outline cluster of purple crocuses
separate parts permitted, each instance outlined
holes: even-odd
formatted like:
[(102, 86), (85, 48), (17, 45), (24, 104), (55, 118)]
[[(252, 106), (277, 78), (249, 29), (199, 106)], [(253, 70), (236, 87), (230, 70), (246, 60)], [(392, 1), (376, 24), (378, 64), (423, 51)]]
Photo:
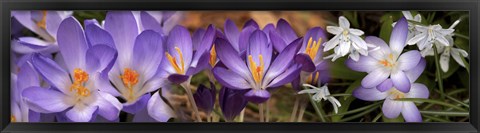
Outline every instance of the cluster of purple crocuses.
[[(225, 121), (233, 121), (238, 115), (242, 115), (248, 102), (259, 104), (260, 121), (269, 121), (264, 116), (264, 103), (270, 99), (272, 90), (289, 84), (298, 91), (305, 90), (307, 85), (314, 89), (306, 93), (315, 93), (332, 102), (336, 110), (341, 104), (329, 94), (328, 90), (317, 91), (312, 85), (320, 87), (329, 82), (328, 71), (329, 57), (333, 61), (350, 53), (346, 65), (353, 70), (368, 73), (359, 86), (352, 95), (361, 100), (372, 101), (385, 100), (381, 110), (387, 118), (396, 118), (401, 113), (407, 122), (418, 122), (423, 120), (414, 102), (395, 100), (401, 98), (428, 98), (429, 92), (426, 86), (415, 82), (425, 68), (426, 62), (418, 50), (403, 51), (408, 41), (409, 26), (406, 18), (401, 18), (395, 24), (388, 44), (378, 37), (368, 36), (362, 39), (363, 31), (351, 28), (347, 18), (339, 17), (339, 27), (328, 26), (326, 30), (336, 36), (329, 40), (325, 30), (319, 27), (310, 28), (304, 36), (299, 36), (285, 19), (281, 19), (275, 24), (268, 24), (262, 28), (253, 20), (247, 21), (240, 30), (233, 21), (227, 19), (222, 30), (213, 25), (198, 29), (193, 34), (186, 28), (177, 24), (182, 18), (182, 12), (128, 11), (109, 11), (104, 21), (86, 20), (82, 24), (68, 11), (17, 11), (12, 13), (13, 18), (25, 27), (35, 33), (38, 37), (12, 37), (12, 84), (11, 122), (30, 122), (47, 121), (70, 122), (118, 122), (120, 113), (124, 112), (131, 116), (134, 122), (166, 122), (173, 118), (178, 118), (180, 112), (170, 104), (170, 92), (173, 85), (181, 86), (185, 91), (193, 110), (194, 121), (201, 122), (200, 111), (206, 112), (209, 122), (216, 103), (220, 107)], [(190, 85), (191, 77), (205, 71), (210, 81), (209, 85)], [(324, 52), (333, 50), (334, 54), (324, 58)], [(222, 86), (217, 93), (218, 84)], [(318, 102), (322, 98), (315, 98)]]

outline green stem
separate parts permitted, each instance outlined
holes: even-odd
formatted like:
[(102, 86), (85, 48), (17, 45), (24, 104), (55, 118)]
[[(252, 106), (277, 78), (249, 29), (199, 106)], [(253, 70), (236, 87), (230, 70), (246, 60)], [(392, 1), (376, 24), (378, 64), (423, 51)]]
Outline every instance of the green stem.
[(340, 94), (332, 94), (328, 96), (331, 97), (337, 97), (346, 96), (350, 96), (353, 94), (348, 94), (344, 93), (346, 94), (342, 94), (338, 93)]
[(467, 62), (465, 58), (461, 57), (462, 61), (464, 62), (465, 68), (466, 69), (469, 74), (470, 72), (470, 66), (468, 62)]
[(342, 116), (351, 114), (363, 111), (369, 109), (378, 105), (382, 103), (383, 102), (376, 102), (376, 103), (362, 107), (352, 110), (350, 110), (350, 111), (338, 114), (328, 115), (329, 116)]
[[(461, 105), (465, 106), (465, 107), (469, 108), (469, 105), (463, 102), (452, 97), (451, 96), (440, 93), (441, 95), (445, 95), (445, 97), (455, 102), (460, 104)], [(438, 92), (438, 90), (434, 90), (437, 92)]]
[(434, 54), (435, 59), (436, 73), (437, 73), (436, 77), (438, 81), (436, 82), (438, 82), (438, 86), (440, 90), (441, 96), (441, 98), (444, 102), (445, 98), (443, 84), (442, 76), (441, 71), (440, 65), (439, 62), (439, 58), (438, 51), (435, 44), (434, 46), (433, 44)]
[(406, 101), (419, 102), (423, 102), (432, 103), (445, 106), (448, 107), (449, 107), (462, 111), (467, 111), (466, 109), (456, 106), (452, 104), (440, 101), (430, 99), (416, 98), (403, 98), (399, 99), (395, 99), (398, 101)]
[(471, 38), (467, 36), (459, 33), (455, 33), (453, 34), (457, 37), (462, 38), (469, 40)]
[(367, 114), (375, 110), (379, 107), (380, 107), (380, 105), (376, 105), (375, 107), (369, 109), (364, 111), (364, 112), (359, 113), (350, 117), (345, 118), (339, 121), (341, 122), (345, 122), (353, 120), (366, 115)]
[(381, 113), (379, 113), (372, 121), (372, 122), (376, 122), (381, 118), (383, 114)]
[(326, 122), (326, 119), (325, 119), (323, 114), (322, 113), (321, 108), (319, 108), (313, 99), (311, 94), (308, 94), (309, 96), (310, 101), (316, 112), (321, 121), (322, 122)]
[(449, 122), (451, 121), (447, 120), (441, 118), (428, 115), (423, 115), (423, 117), (433, 120), (441, 122)]
[(420, 111), (421, 114), (434, 115), (450, 116), (469, 116), (469, 112), (460, 112), (444, 111)]

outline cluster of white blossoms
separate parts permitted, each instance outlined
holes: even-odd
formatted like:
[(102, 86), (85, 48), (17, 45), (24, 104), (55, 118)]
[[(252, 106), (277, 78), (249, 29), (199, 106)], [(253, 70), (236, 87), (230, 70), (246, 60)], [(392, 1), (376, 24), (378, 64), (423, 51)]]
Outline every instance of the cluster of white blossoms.
[(468, 53), (464, 50), (459, 48), (454, 47), (454, 40), (453, 38), (455, 29), (454, 28), (461, 20), (456, 20), (449, 28), (445, 29), (439, 24), (431, 25), (424, 25), (420, 24), (421, 20), (420, 14), (417, 14), (414, 18), (409, 11), (402, 11), (403, 15), (409, 20), (409, 32), (408, 36), (409, 38), (407, 42), (408, 45), (417, 45), (423, 57), (428, 56), (434, 56), (434, 45), (440, 55), (441, 53), (440, 60), (440, 64), (442, 71), (447, 72), (449, 67), (450, 56), (454, 57), (453, 58), (460, 66), (465, 67), (465, 64), (462, 58), (468, 57)]

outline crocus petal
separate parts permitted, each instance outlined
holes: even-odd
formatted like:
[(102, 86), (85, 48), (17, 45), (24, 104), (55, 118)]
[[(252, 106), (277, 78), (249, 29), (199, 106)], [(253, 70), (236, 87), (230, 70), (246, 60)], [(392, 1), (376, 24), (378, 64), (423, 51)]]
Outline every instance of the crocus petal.
[(384, 101), (384, 103), (382, 109), (382, 111), (385, 117), (390, 118), (397, 118), (400, 114), (402, 110), (403, 104), (403, 102), (399, 101), (392, 100), (388, 98)]
[(381, 68), (377, 68), (371, 72), (364, 78), (363, 77), (362, 83), (361, 83), (363, 87), (368, 88), (372, 88), (378, 85), (386, 79), (387, 79), (390, 74), (391, 73), (386, 70)]
[(84, 25), (85, 27), (92, 24), (96, 25), (100, 27), (101, 27), (100, 23), (95, 19), (85, 19), (84, 21)]
[[(27, 63), (25, 63), (20, 67), (20, 71), (18, 73), (18, 80), (21, 81), (16, 83), (18, 91), (20, 91), (20, 92), (24, 89), (33, 86), (40, 86), (40, 81), (36, 71), (34, 69), (28, 61)], [(13, 83), (12, 85), (14, 85)]]
[(222, 113), (227, 121), (230, 121), (234, 119), (236, 117), (235, 116), (239, 115), (242, 110), (246, 107), (247, 103), (247, 101), (243, 95), (243, 94), (237, 91), (224, 87), (220, 90), (219, 98), (219, 102), (221, 110), (222, 108)]
[(30, 30), (34, 32), (43, 38), (51, 38), (53, 37), (49, 35), (46, 30), (44, 30), (37, 25), (36, 22), (33, 21), (31, 11), (16, 11), (11, 13), (15, 15), (12, 16), (19, 21), (18, 22), (22, 24), (24, 26)]
[(49, 84), (58, 88), (63, 92), (66, 93), (68, 90), (65, 88), (69, 88), (70, 83), (71, 85), (70, 77), (69, 77), (67, 72), (66, 72), (52, 60), (40, 55), (41, 54), (34, 54), (32, 58), (32, 63), (35, 68), (42, 76)]
[(262, 103), (266, 101), (270, 98), (271, 94), (266, 90), (258, 90), (252, 89), (246, 93), (245, 94), (245, 98), (249, 101), (253, 103)]
[[(247, 56), (246, 60), (250, 60), (248, 59), (250, 55), (253, 57), (253, 62), (254, 60), (257, 65), (261, 64), (259, 57), (259, 55), (262, 55), (263, 57), (264, 68), (269, 68), (271, 62), (272, 56), (272, 52), (273, 48), (271, 44), (268, 43), (268, 39), (265, 33), (260, 30), (257, 30), (253, 32), (249, 39), (249, 43), (247, 47)], [(247, 64), (251, 67), (250, 61), (248, 61)]]
[(403, 108), (401, 112), (403, 117), (404, 118), (406, 122), (422, 122), (422, 118), (420, 113), (418, 109), (414, 103), (415, 102), (403, 102)]
[(57, 39), (59, 48), (62, 55), (64, 59), (69, 72), (73, 72), (75, 68), (81, 67), (85, 67), (85, 57), (86, 51), (88, 47), (82, 26), (80, 24), (74, 17), (69, 17), (62, 22), (58, 30), (58, 34)]
[(51, 45), (55, 45), (53, 44), (45, 41), (35, 37), (21, 37), (19, 38), (18, 39), (18, 43), (26, 46), (32, 49), (35, 49), (40, 50), (50, 46)]
[(239, 41), (238, 46), (239, 44), (239, 49), (236, 50), (240, 53), (242, 52), (246, 52), (244, 51), (246, 50), (249, 43), (250, 39), (249, 39), (251, 35), (254, 31), (258, 29), (259, 28), (255, 28), (250, 26), (245, 28), (241, 31), (239, 38)]
[(376, 89), (382, 92), (384, 92), (392, 88), (393, 87), (393, 83), (391, 79), (386, 79), (386, 80), (377, 86)]
[(55, 11), (47, 11), (46, 18), (46, 23), (45, 27), (47, 31), (51, 36), (55, 37), (57, 36), (57, 32), (60, 24), (64, 18), (61, 17), (63, 16), (60, 16), (59, 12)]
[(283, 19), (279, 19), (277, 23), (277, 27), (276, 30), (283, 38), (287, 44), (293, 41), (298, 38), (297, 34), (295, 32), (288, 22), (287, 21)]
[[(319, 41), (320, 37), (322, 40), (320, 43), (320, 44), (324, 44), (322, 43), (327, 41), (327, 39), (325, 33), (325, 32), (322, 28), (318, 27), (314, 27), (314, 28), (309, 29), (305, 35), (303, 40), (302, 47), (299, 49), (306, 49), (306, 47), (310, 38), (312, 38), (312, 41)], [(335, 37), (334, 38), (335, 40)]]
[(111, 35), (108, 32), (103, 29), (98, 25), (94, 24), (89, 24), (91, 25), (86, 25), (85, 29), (85, 33), (88, 43), (93, 46), (98, 44), (102, 44), (107, 45), (113, 48), (115, 48), (115, 44), (113, 39)]
[(410, 91), (410, 87), (411, 87), (410, 81), (407, 76), (403, 71), (399, 71), (397, 72), (393, 72), (391, 75), (392, 82), (396, 89), (402, 92), (406, 93)]
[(415, 67), (419, 62), (422, 57), (421, 56), (420, 52), (416, 50), (412, 50), (402, 54), (399, 58), (397, 62), (398, 64), (398, 68), (402, 70), (409, 70)]
[(199, 63), (204, 61), (199, 59), (203, 56), (204, 56), (205, 53), (209, 53), (210, 48), (211, 49), (215, 36), (215, 29), (213, 25), (209, 25), (206, 32), (202, 36), (202, 38), (199, 43), (192, 61), (191, 66), (192, 67), (197, 67)]
[(92, 115), (93, 115), (96, 110), (97, 112), (98, 106), (87, 106), (83, 104), (78, 104), (73, 107), (73, 108), (69, 110), (65, 113), (66, 117), (68, 117), (71, 121), (76, 122), (88, 122), (92, 119)]
[(30, 87), (26, 89), (22, 92), (22, 96), (26, 99), (26, 101), (30, 106), (31, 109), (37, 112), (45, 113), (49, 113), (60, 112), (72, 106), (68, 101), (69, 101), (68, 96), (57, 91), (51, 89), (47, 89), (39, 87)]
[(115, 44), (115, 48), (116, 48), (119, 54), (118, 65), (124, 67), (128, 67), (129, 65), (132, 54), (135, 38), (139, 33), (138, 31), (137, 23), (134, 16), (132, 12), (124, 11), (125, 12), (119, 11), (109, 11), (106, 16), (105, 20), (105, 24), (104, 26), (106, 31), (109, 32), (113, 39)]
[(384, 99), (388, 96), (388, 93), (386, 92), (382, 92), (376, 89), (372, 88), (366, 88), (360, 87), (356, 89), (352, 92), (352, 94), (353, 96), (359, 99), (367, 101), (376, 101)]
[(160, 23), (151, 15), (148, 13), (144, 11), (141, 11), (140, 16), (143, 28), (145, 29), (143, 30), (152, 30), (159, 33), (163, 33), (163, 30)]
[(268, 42), (269, 43), (270, 43), (270, 39), (268, 35), (269, 35), (270, 32), (276, 32), (275, 27), (272, 23), (268, 23), (270, 24), (265, 25), (263, 29), (262, 30), (265, 34), (267, 38)]
[(178, 84), (180, 84), (188, 80), (190, 77), (186, 75), (176, 74), (170, 74), (172, 75), (168, 76), (168, 80), (173, 83)]
[(161, 122), (165, 122), (169, 120), (170, 118), (174, 116), (175, 113), (174, 112), (170, 107), (169, 105), (164, 102), (160, 96), (159, 92), (157, 90), (157, 92), (153, 94), (153, 95), (148, 102), (147, 106), (148, 112), (149, 115), (156, 120)]
[(137, 36), (133, 50), (133, 64), (135, 64), (133, 68), (134, 69), (140, 72), (141, 76), (146, 80), (150, 79), (150, 78), (156, 74), (157, 69), (160, 64), (160, 60), (162, 60), (163, 56), (164, 55), (165, 55), (163, 47), (163, 40), (160, 34), (151, 30), (146, 30), (141, 33), (141, 34)]
[(370, 56), (378, 60), (381, 60), (387, 56), (387, 54), (390, 54), (391, 52), (390, 47), (381, 39), (377, 37), (373, 36), (367, 36), (365, 39), (366, 43), (372, 44), (375, 45), (380, 48), (380, 49), (369, 52), (369, 56)]
[(86, 60), (87, 72), (93, 73), (94, 72), (108, 72), (113, 66), (114, 62), (116, 59), (118, 54), (117, 53), (115, 49), (110, 47), (111, 46), (103, 45), (96, 45), (94, 46), (89, 48), (86, 53)]
[(295, 61), (300, 64), (302, 64), (302, 71), (311, 72), (315, 71), (316, 68), (315, 65), (309, 56), (309, 55), (303, 53), (295, 55)]
[(339, 22), (338, 22), (340, 27), (345, 29), (349, 29), (350, 28), (350, 24), (348, 20), (343, 16), (340, 16), (339, 18)]
[(228, 67), (228, 69), (238, 74), (242, 74), (240, 75), (244, 78), (246, 78), (250, 77), (250, 72), (247, 67), (243, 60), (242, 60), (238, 54), (238, 53), (226, 40), (219, 38), (217, 38), (215, 42), (216, 52), (218, 57), (224, 65)]
[(403, 16), (401, 19), (397, 21), (397, 24), (393, 27), (392, 32), (390, 38), (390, 43), (389, 43), (391, 48), (394, 53), (394, 54), (398, 55), (403, 52), (402, 51), (404, 48), (406, 44), (408, 32), (408, 25), (407, 21)]
[(227, 87), (234, 89), (247, 89), (251, 88), (250, 84), (244, 79), (236, 73), (232, 71), (224, 69), (225, 68), (220, 67), (216, 67), (213, 69), (213, 73), (218, 82)]
[[(193, 50), (193, 46), (191, 37), (189, 32), (185, 27), (176, 25), (169, 34), (169, 36), (167, 40), (167, 51), (174, 57), (178, 60), (183, 60), (185, 64), (184, 69), (185, 70), (189, 67), (192, 60)], [(182, 53), (183, 55), (182, 54), (183, 59), (182, 59), (176, 49), (176, 47), (178, 47)]]
[(281, 36), (276, 32), (270, 32), (269, 36), (274, 48), (276, 48), (274, 49), (278, 52), (284, 51), (283, 50), (287, 45), (287, 44)]
[(201, 28), (197, 29), (196, 30), (193, 34), (192, 37), (193, 49), (196, 50), (201, 47), (198, 45), (202, 44), (199, 42), (201, 42), (206, 31), (205, 29)]
[(123, 108), (122, 110), (126, 112), (131, 114), (135, 114), (142, 109), (145, 108), (148, 102), (148, 101), (150, 98), (151, 97), (150, 94), (146, 94), (144, 95), (140, 97), (139, 97), (137, 101), (133, 103), (125, 103), (123, 104)]
[(425, 99), (429, 97), (429, 92), (428, 88), (424, 85), (419, 83), (413, 83), (411, 87), (410, 92), (406, 93), (406, 97), (409, 98), (425, 98)]
[(289, 67), (286, 71), (276, 77), (272, 82), (267, 85), (267, 88), (275, 88), (293, 81), (293, 79), (299, 76), (301, 69), (301, 67), (296, 65)]
[(259, 29), (259, 24), (258, 26), (257, 22), (252, 19), (251, 19), (246, 22), (245, 23), (243, 27), (245, 29), (247, 27), (252, 27), (258, 29)]
[(114, 121), (114, 120), (118, 119), (118, 117), (122, 108), (122, 104), (118, 101), (118, 99), (111, 95), (107, 93), (99, 91), (98, 94), (97, 100), (98, 110), (99, 115), (100, 115), (110, 121)]
[(411, 83), (415, 82), (420, 76), (423, 72), (426, 66), (426, 61), (423, 57), (419, 62), (417, 66), (409, 70), (405, 71), (406, 76), (407, 76)]
[(164, 33), (168, 34), (174, 27), (176, 25), (183, 19), (183, 15), (184, 16), (182, 11), (174, 11), (170, 12), (168, 11), (164, 11), (163, 14), (163, 21), (164, 19), (163, 26), (163, 33)]
[(271, 66), (265, 75), (265, 81), (269, 82), (274, 77), (278, 76), (278, 75), (286, 70), (290, 65), (293, 61), (295, 55), (298, 51), (301, 45), (300, 44), (302, 41), (302, 39), (300, 38), (291, 43), (291, 44), (287, 46), (285, 50), (280, 53), (273, 62)]
[(148, 109), (147, 108), (143, 108), (145, 109), (142, 109), (138, 112), (137, 112), (133, 118), (132, 122), (158, 122), (158, 121), (151, 117), (148, 113)]
[(239, 47), (239, 40), (240, 32), (233, 21), (229, 19), (227, 19), (224, 25), (224, 31), (225, 35), (232, 46), (238, 51), (240, 50)]
[(380, 67), (379, 63), (378, 63), (379, 61), (369, 56), (360, 56), (359, 60), (357, 61), (355, 61), (351, 59), (346, 60), (345, 64), (351, 69), (356, 71), (365, 72), (370, 72), (374, 70), (375, 70)]

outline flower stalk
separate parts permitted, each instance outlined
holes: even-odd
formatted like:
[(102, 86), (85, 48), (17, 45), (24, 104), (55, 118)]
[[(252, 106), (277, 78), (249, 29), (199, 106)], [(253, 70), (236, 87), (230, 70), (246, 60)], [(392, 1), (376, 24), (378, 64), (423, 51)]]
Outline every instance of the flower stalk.
[(440, 67), (438, 50), (437, 51), (436, 45), (433, 45), (434, 54), (435, 60), (436, 72), (436, 76), (439, 89), (439, 90), (441, 94), (441, 99), (444, 100), (445, 100), (445, 96), (444, 92), (442, 76)]
[(199, 113), (198, 108), (194, 100), (194, 98), (192, 92), (190, 88), (190, 84), (188, 79), (187, 81), (181, 84), (181, 85), (185, 90), (187, 93), (189, 101), (192, 105), (194, 112), (196, 116), (196, 118), (198, 122), (202, 122), (202, 120)]

